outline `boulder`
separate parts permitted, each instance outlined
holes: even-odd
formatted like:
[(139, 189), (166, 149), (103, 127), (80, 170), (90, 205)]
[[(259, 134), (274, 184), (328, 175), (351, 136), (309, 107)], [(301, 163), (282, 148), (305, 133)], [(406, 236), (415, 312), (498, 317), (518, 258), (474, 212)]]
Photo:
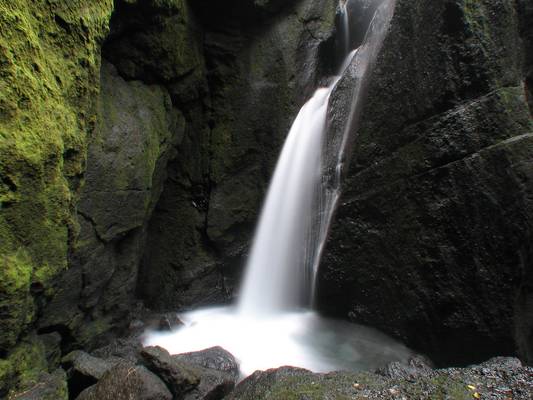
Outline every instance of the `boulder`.
[(119, 364), (104, 374), (102, 378), (97, 384), (86, 389), (76, 398), (79, 400), (129, 400), (133, 399), (140, 400), (172, 400), (172, 395), (163, 382), (155, 375), (144, 367), (131, 364)]
[(142, 349), (142, 344), (138, 337), (133, 338), (121, 338), (112, 340), (110, 343), (91, 352), (91, 354), (102, 359), (117, 358), (125, 359), (134, 363), (141, 359), (140, 353)]
[(76, 396), (89, 386), (93, 385), (102, 378), (104, 374), (120, 362), (122, 360), (117, 358), (104, 360), (90, 355), (82, 351), (73, 351), (62, 358), (61, 363), (63, 368), (67, 371), (69, 392), (71, 396)]
[(167, 351), (159, 347), (147, 347), (141, 353), (148, 368), (162, 378), (171, 390), (175, 397), (187, 400), (214, 400), (221, 399), (232, 390), (238, 380), (238, 367), (232, 355), (218, 347), (213, 348), (198, 352), (171, 356)]
[(216, 370), (227, 373), (232, 376), (237, 380), (239, 377), (239, 366), (234, 356), (222, 348), (218, 346), (196, 352), (184, 353), (173, 356), (177, 360), (202, 367), (204, 368)]

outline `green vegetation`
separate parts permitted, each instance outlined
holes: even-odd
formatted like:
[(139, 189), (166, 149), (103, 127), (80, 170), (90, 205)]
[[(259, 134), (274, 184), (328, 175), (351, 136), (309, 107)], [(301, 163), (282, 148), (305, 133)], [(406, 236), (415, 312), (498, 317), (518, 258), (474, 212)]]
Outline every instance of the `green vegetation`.
[(12, 350), (18, 339), (35, 317), (36, 306), (30, 289), (34, 286), (39, 294), (52, 295), (52, 280), (67, 267), (68, 240), (76, 234), (76, 225), (73, 219), (73, 207), (85, 163), (86, 143), (96, 121), (95, 102), (98, 91), (100, 60), (100, 45), (108, 29), (108, 23), (112, 9), (112, 0), (88, 0), (32, 2), (28, 0), (0, 0), (0, 344), (0, 354), (9, 354), (7, 360), (0, 361), (0, 381), (13, 373), (24, 381), (31, 372), (45, 366), (26, 344)]

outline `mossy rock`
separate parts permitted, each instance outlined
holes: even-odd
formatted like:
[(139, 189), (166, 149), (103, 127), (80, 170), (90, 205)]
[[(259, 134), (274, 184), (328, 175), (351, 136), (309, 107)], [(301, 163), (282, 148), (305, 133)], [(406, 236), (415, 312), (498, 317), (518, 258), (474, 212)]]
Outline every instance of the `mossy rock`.
[(32, 386), (39, 382), (40, 376), (43, 372), (47, 372), (48, 367), (46, 357), (46, 351), (45, 346), (37, 337), (31, 337), (24, 340), (13, 349), (9, 356), (5, 359), (0, 360), (0, 397), (12, 390)]
[[(74, 204), (83, 174), (86, 152), (86, 141), (94, 126), (96, 115), (95, 101), (98, 90), (101, 43), (108, 30), (108, 23), (113, 6), (112, 0), (98, 0), (61, 2), (56, 0), (37, 2), (26, 0), (0, 0), (0, 315), (0, 355), (9, 354), (7, 363), (19, 354), (17, 349), (10, 352), (20, 335), (33, 320), (37, 309), (35, 298), (47, 297), (53, 293), (53, 279), (67, 267), (68, 243), (76, 235), (76, 225), (73, 218)], [(16, 360), (17, 368), (25, 364)], [(3, 359), (4, 372), (7, 364)], [(33, 357), (26, 362), (32, 363)]]

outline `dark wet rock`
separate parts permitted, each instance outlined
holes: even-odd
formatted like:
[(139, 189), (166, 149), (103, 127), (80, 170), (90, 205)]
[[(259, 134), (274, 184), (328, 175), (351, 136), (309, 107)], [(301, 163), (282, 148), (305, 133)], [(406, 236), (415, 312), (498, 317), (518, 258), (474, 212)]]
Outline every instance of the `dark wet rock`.
[(38, 338), (43, 344), (45, 352), (45, 356), (49, 366), (51, 369), (59, 367), (61, 359), (61, 335), (57, 332), (53, 332), (51, 333), (38, 335)]
[(315, 374), (305, 370), (287, 367), (275, 370), (255, 373), (240, 383), (226, 399), (233, 400), (275, 400), (279, 399), (290, 400), (305, 399), (309, 400), (338, 399), (431, 399), (435, 398), (466, 399), (476, 398), (497, 399), (509, 398), (526, 400), (530, 398), (533, 389), (532, 368), (521, 366), (517, 359), (498, 359), (481, 365), (463, 369), (427, 370), (415, 379), (410, 376), (402, 376), (386, 377), (370, 373), (335, 372), (327, 374)]
[(391, 378), (395, 378), (414, 381), (420, 376), (426, 375), (432, 371), (431, 362), (420, 355), (409, 359), (407, 363), (397, 362), (392, 362), (385, 366), (376, 370), (376, 374)]
[(136, 364), (141, 358), (141, 351), (143, 347), (139, 337), (134, 337), (132, 338), (121, 338), (112, 340), (110, 343), (91, 352), (92, 355), (104, 359), (112, 359), (119, 358), (127, 360)]
[(14, 394), (10, 395), (9, 399), (18, 400), (65, 400), (69, 399), (69, 392), (67, 386), (67, 378), (64, 369), (58, 369), (50, 374), (41, 374), (39, 377), (37, 382)]
[[(149, 227), (147, 249), (141, 271), (139, 291), (149, 306), (159, 310), (182, 309), (227, 302), (240, 276), (261, 203), (277, 157), (295, 114), (320, 79), (321, 64), (318, 60), (321, 44), (332, 37), (336, 3), (328, 0), (285, 2), (279, 13), (268, 14), (251, 24), (239, 15), (240, 8), (231, 6), (234, 2), (211, 2), (206, 7), (197, 2), (192, 5), (205, 27), (204, 55), (210, 95), (198, 102), (187, 102), (184, 114), (188, 123), (184, 139), (178, 149), (179, 157), (168, 167), (168, 180)], [(170, 90), (190, 87), (189, 82), (174, 82)], [(186, 96), (172, 95), (173, 100), (181, 103)]]
[(139, 0), (132, 1), (126, 0), (118, 0), (115, 5), (115, 12), (111, 22), (111, 32), (103, 48), (103, 54), (105, 58), (115, 65), (122, 76), (129, 80), (141, 80), (147, 83), (155, 83), (164, 84), (176, 81), (187, 75), (192, 75), (196, 77), (196, 87), (203, 78), (203, 59), (201, 45), (201, 30), (196, 24), (194, 17), (187, 2), (173, 0), (164, 2)]
[(159, 331), (169, 331), (174, 330), (184, 325), (176, 313), (168, 312), (170, 313), (166, 313), (155, 315), (153, 315), (145, 320), (145, 326), (147, 329)]
[(171, 400), (172, 396), (165, 384), (155, 375), (144, 367), (132, 364), (119, 364), (107, 372), (97, 384), (84, 390), (77, 398), (79, 400), (129, 400), (133, 399), (138, 400)]
[(128, 336), (132, 338), (142, 338), (146, 332), (153, 331), (171, 331), (183, 326), (183, 322), (179, 319), (178, 314), (174, 312), (162, 313), (156, 313), (143, 307), (142, 307), (131, 314), (132, 319), (128, 326)]
[(101, 379), (106, 372), (122, 361), (121, 359), (111, 358), (105, 360), (90, 355), (82, 351), (73, 351), (62, 358), (61, 362), (62, 366), (67, 372), (69, 392), (71, 396), (75, 397), (85, 389), (90, 386), (94, 385), (97, 381)]
[(533, 4), (527, 0), (517, 0), (518, 8), (518, 15), (520, 19), (520, 30), (525, 50), (525, 58), (524, 66), (525, 78), (525, 87), (531, 111), (533, 114), (533, 27), (530, 21), (533, 19)]
[(128, 314), (133, 309), (138, 270), (145, 240), (145, 227), (162, 190), (167, 161), (176, 155), (174, 146), (182, 137), (184, 126), (183, 117), (172, 106), (169, 95), (162, 87), (137, 82), (127, 82), (118, 75), (115, 68), (108, 63), (104, 63), (101, 73), (100, 118), (97, 132), (89, 147), (86, 179), (79, 203), (80, 231), (77, 244), (71, 255), (71, 268), (62, 276), (61, 288), (46, 309), (39, 328), (46, 331), (58, 329), (64, 336), (66, 342), (74, 341), (85, 347), (107, 341), (104, 336), (109, 332), (124, 329)]
[(183, 397), (184, 400), (217, 400), (223, 398), (232, 391), (237, 381), (231, 375), (215, 370), (203, 369), (201, 373), (201, 379), (199, 385), (189, 392), (185, 393)]
[(159, 376), (169, 387), (175, 396), (179, 396), (193, 389), (199, 385), (200, 381), (200, 373), (197, 369), (174, 358), (165, 350), (159, 347), (147, 347), (142, 350), (141, 354), (148, 368)]
[(237, 380), (239, 376), (239, 366), (234, 356), (230, 353), (222, 348), (218, 346), (201, 351), (196, 352), (184, 353), (173, 356), (176, 359), (181, 361), (199, 366), (204, 368), (216, 370), (227, 373), (232, 376)]
[[(497, 355), (518, 355), (531, 362), (532, 335), (533, 254), (531, 250), (533, 211), (533, 122), (524, 94), (522, 61), (524, 53), (519, 36), (519, 22), (515, 2), (510, 0), (482, 0), (472, 7), (461, 1), (398, 0), (392, 23), (368, 85), (360, 125), (351, 127), (352, 141), (340, 204), (333, 222), (318, 278), (318, 305), (324, 312), (375, 327), (402, 340), (410, 347), (427, 355), (439, 365), (465, 365)], [(331, 136), (342, 131), (357, 77), (348, 73), (340, 83), (331, 100)]]
[(148, 368), (162, 378), (171, 390), (174, 396), (188, 400), (210, 400), (221, 399), (233, 389), (238, 379), (238, 367), (233, 356), (220, 348), (212, 348), (204, 351), (171, 356), (167, 351), (159, 347), (149, 347), (142, 350), (142, 355)]

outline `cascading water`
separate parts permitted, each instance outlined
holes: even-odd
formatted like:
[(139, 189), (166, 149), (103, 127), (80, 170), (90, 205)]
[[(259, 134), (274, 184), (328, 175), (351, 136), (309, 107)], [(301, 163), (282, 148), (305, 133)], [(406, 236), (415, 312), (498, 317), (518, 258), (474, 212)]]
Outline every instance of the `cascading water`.
[(348, 0), (341, 0), (339, 4), (340, 12), (342, 20), (341, 28), (342, 34), (342, 46), (346, 56), (350, 51), (350, 26), (349, 19)]
[[(365, 81), (383, 40), (394, 10), (394, 0), (372, 0), (383, 2), (375, 14), (362, 45), (348, 55), (339, 75), (327, 88), (320, 88), (302, 108), (292, 126), (281, 154), (265, 201), (254, 240), (237, 306), (206, 309), (179, 315), (186, 326), (168, 334), (150, 333), (144, 345), (160, 345), (173, 354), (199, 350), (218, 345), (233, 353), (239, 361), (242, 374), (247, 375), (256, 370), (291, 365), (322, 372), (340, 369), (358, 370), (376, 367), (393, 360), (403, 360), (410, 354), (409, 350), (376, 331), (349, 323), (324, 319), (309, 309), (312, 301), (316, 272), (330, 221), (339, 196), (341, 172), (348, 135), (357, 119)], [(327, 116), (329, 98), (343, 73), (350, 66), (355, 69), (358, 77), (349, 119), (344, 134), (332, 141), (336, 146), (326, 146)], [(343, 41), (348, 45), (350, 33), (347, 0), (340, 0)], [(325, 178), (324, 171), (328, 165), (335, 165), (332, 178)]]

